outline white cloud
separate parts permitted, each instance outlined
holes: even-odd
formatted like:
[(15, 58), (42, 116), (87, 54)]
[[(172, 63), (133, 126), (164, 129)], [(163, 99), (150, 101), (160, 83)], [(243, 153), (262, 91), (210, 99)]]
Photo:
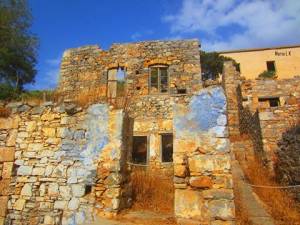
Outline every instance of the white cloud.
[(48, 65), (53, 66), (59, 66), (60, 64), (60, 63), (62, 56), (59, 56), (59, 57), (51, 59), (47, 59), (46, 62)]
[(135, 41), (137, 41), (141, 39), (143, 37), (148, 36), (153, 34), (155, 32), (152, 30), (146, 30), (144, 31), (136, 32), (132, 34), (130, 38)]
[[(201, 38), (203, 49), (214, 50), (267, 46), (277, 44), (287, 44), (299, 42), (300, 38), (300, 0), (214, 0), (183, 0), (180, 10), (173, 15), (168, 15), (163, 18), (166, 22), (170, 24), (170, 30), (173, 35), (183, 35), (194, 34), (198, 32), (206, 38)], [(226, 32), (226, 38), (222, 32), (225, 29), (231, 29), (233, 32)]]

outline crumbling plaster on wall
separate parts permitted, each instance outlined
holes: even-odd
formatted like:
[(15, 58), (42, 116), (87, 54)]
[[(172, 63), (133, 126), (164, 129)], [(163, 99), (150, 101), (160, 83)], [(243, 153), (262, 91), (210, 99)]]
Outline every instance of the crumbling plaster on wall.
[[(226, 105), (226, 97), (221, 87), (215, 87), (202, 90), (193, 96), (190, 102), (187, 106), (178, 104), (174, 106), (174, 117), (173, 122), (175, 139), (174, 140), (174, 174), (175, 196), (175, 214), (179, 222), (183, 224), (194, 221), (200, 221), (204, 224), (214, 223), (223, 224), (234, 224), (235, 214), (232, 177), (231, 173), (230, 152), (227, 128)], [(211, 114), (205, 116), (202, 114)]]
[[(74, 106), (71, 115), (66, 112), (68, 107), (63, 105), (54, 106), (51, 102), (40, 106), (33, 106), (18, 104), (12, 105), (14, 114), (7, 119), (0, 119), (1, 124), (0, 129), (1, 133), (14, 134), (14, 138), (10, 135), (8, 139), (0, 142), (1, 146), (11, 146), (9, 150), (11, 160), (16, 166), (9, 172), (2, 169), (8, 159), (0, 163), (2, 179), (0, 181), (0, 186), (8, 190), (1, 192), (1, 218), (3, 223), (5, 216), (7, 222), (14, 224), (24, 224), (24, 220), (31, 224), (82, 224), (92, 219), (96, 208), (109, 213), (116, 213), (122, 206), (117, 201), (125, 201), (125, 197), (117, 193), (113, 195), (109, 193), (117, 188), (121, 189), (123, 184), (114, 181), (106, 182), (109, 178), (117, 175), (123, 179), (123, 168), (119, 162), (125, 160), (123, 141), (123, 121), (124, 113), (120, 110), (109, 110), (107, 105), (99, 104), (90, 106), (86, 111)], [(104, 166), (117, 169), (109, 170), (105, 178), (97, 176), (100, 168)], [(100, 161), (109, 148), (109, 157), (105, 158), (105, 165)], [(0, 154), (2, 158), (4, 151), (8, 153), (7, 147), (2, 148)], [(86, 193), (90, 186), (92, 193)]]

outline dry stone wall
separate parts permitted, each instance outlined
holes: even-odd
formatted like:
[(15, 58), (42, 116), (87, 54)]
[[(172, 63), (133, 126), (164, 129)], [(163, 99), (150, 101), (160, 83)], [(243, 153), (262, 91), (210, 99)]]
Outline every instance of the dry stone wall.
[(178, 89), (185, 89), (187, 93), (192, 93), (201, 87), (201, 74), (200, 63), (199, 44), (198, 40), (186, 40), (184, 41), (154, 41), (123, 44), (113, 44), (109, 50), (105, 51), (96, 46), (89, 46), (73, 49), (66, 50), (63, 56), (61, 66), (59, 86), (57, 90), (65, 99), (73, 99), (79, 96), (82, 91), (87, 92), (91, 95), (99, 95), (100, 99), (105, 100), (107, 96), (107, 92), (108, 70), (121, 67), (125, 69), (126, 73), (126, 89), (135, 96), (149, 95), (149, 67), (156, 65), (164, 65), (168, 67), (169, 81), (169, 94), (176, 94)]
[[(120, 110), (110, 111), (107, 105), (100, 104), (92, 105), (86, 110), (73, 106), (62, 105), (56, 106), (51, 103), (47, 103), (41, 106), (32, 106), (15, 104), (13, 110), (14, 114), (7, 119), (1, 119), (0, 133), (6, 138), (1, 142), (1, 185), (5, 191), (1, 191), (1, 220), (3, 225), (5, 214), (7, 224), (82, 224), (93, 218), (95, 209), (109, 213), (115, 213), (122, 207), (119, 202), (125, 201), (125, 194), (121, 195), (119, 191), (113, 194), (115, 189), (126, 188), (113, 178), (117, 176), (121, 180), (125, 178), (124, 166), (119, 163), (125, 160), (123, 141), (123, 125), (124, 113)], [(103, 158), (105, 158), (105, 168), (109, 168), (106, 176), (100, 180), (97, 171), (104, 166)], [(110, 157), (105, 157), (109, 148)]]
[[(266, 80), (241, 80), (240, 76), (235, 70), (231, 61), (224, 64), (223, 79), (223, 84), (226, 91), (227, 99), (234, 99), (228, 101), (228, 116), (232, 115), (234, 119), (231, 123), (229, 118), (229, 131), (239, 129), (240, 134), (247, 134), (251, 138), (256, 155), (260, 157), (269, 167), (271, 172), (273, 172), (277, 162), (282, 155), (277, 155), (279, 141), (282, 139), (282, 134), (299, 123), (299, 117), (300, 113), (299, 105), (300, 101), (299, 76), (291, 79), (277, 80), (264, 79)], [(259, 99), (266, 98), (273, 98), (275, 97), (279, 99), (279, 105), (274, 107), (259, 104)], [(239, 132), (231, 132), (229, 137), (234, 138), (233, 134), (237, 134)], [(253, 155), (250, 150), (247, 155)]]
[(228, 135), (226, 108), (226, 100), (222, 87), (204, 89), (193, 96), (188, 106), (178, 104), (174, 105), (174, 132), (175, 136), (174, 145), (174, 174), (175, 196), (175, 214), (178, 218), (179, 224), (234, 224), (235, 217), (235, 213), (232, 176), (231, 171), (230, 149)]

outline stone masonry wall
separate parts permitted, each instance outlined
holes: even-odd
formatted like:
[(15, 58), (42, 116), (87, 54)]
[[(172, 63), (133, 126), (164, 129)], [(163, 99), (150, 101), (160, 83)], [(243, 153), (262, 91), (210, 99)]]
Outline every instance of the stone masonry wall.
[[(281, 139), (284, 132), (296, 124), (299, 120), (300, 113), (299, 109), (300, 97), (300, 92), (299, 85), (300, 79), (297, 77), (291, 79), (279, 80), (247, 80), (242, 81), (239, 75), (235, 70), (231, 61), (224, 64), (223, 80), (223, 84), (225, 87), (227, 99), (236, 99), (236, 101), (228, 101), (228, 113), (230, 114), (233, 107), (233, 116), (238, 115), (238, 121), (231, 123), (229, 122), (229, 132), (232, 125), (234, 130), (238, 126), (241, 134), (248, 134), (252, 141), (255, 153), (259, 155), (269, 167), (271, 172), (274, 172), (274, 167), (277, 161), (277, 157), (278, 143)], [(273, 107), (259, 104), (258, 98), (267, 98), (269, 97), (278, 97), (280, 101), (279, 106)], [(237, 85), (233, 87), (232, 82)], [(250, 150), (247, 154), (252, 154)]]
[(264, 144), (264, 151), (266, 155), (268, 164), (273, 171), (276, 164), (278, 160), (278, 156), (279, 157), (283, 155), (278, 155), (279, 146), (278, 146), (283, 137), (284, 133), (293, 127), (298, 125), (300, 120), (300, 108), (298, 104), (291, 105), (286, 105), (272, 108), (260, 109), (259, 114), (260, 124), (261, 126), (262, 140)]
[[(61, 105), (57, 106), (49, 103), (39, 106), (33, 106), (18, 104), (13, 105), (13, 115), (7, 119), (1, 119), (0, 133), (5, 137), (6, 141), (1, 141), (1, 150), (0, 154), (1, 164), (1, 178), (0, 183), (6, 191), (1, 191), (1, 216), (2, 224), (5, 213), (7, 223), (12, 224), (36, 224), (82, 224), (92, 219), (96, 208), (100, 211), (111, 213), (117, 212), (122, 206), (120, 202), (125, 201), (125, 197), (129, 196), (113, 190), (125, 188), (125, 186), (110, 178), (117, 176), (121, 179), (126, 179), (124, 167), (120, 165), (121, 160), (125, 161), (123, 142), (123, 119), (124, 115), (122, 111), (110, 111), (107, 105), (98, 104), (90, 106), (86, 111), (73, 105)], [(107, 154), (107, 148), (110, 155), (105, 162), (105, 167), (111, 169), (106, 172), (107, 177), (100, 180), (96, 173), (104, 166), (104, 162), (100, 160)], [(98, 188), (101, 183), (101, 190)], [(110, 150), (110, 146), (115, 147)], [(7, 166), (7, 161), (11, 162)]]
[(7, 211), (8, 201), (11, 187), (9, 185), (14, 175), (13, 171), (14, 165), (15, 152), (17, 132), (19, 122), (20, 118), (17, 114), (9, 118), (0, 118), (0, 225), (4, 224)]
[(298, 76), (293, 78), (276, 80), (271, 79), (259, 80), (247, 80), (243, 81), (241, 86), (242, 92), (244, 99), (244, 104), (249, 105), (249, 108), (255, 111), (258, 108), (265, 108), (260, 106), (258, 102), (258, 98), (273, 97), (279, 97), (280, 102), (280, 106), (288, 105), (289, 104), (296, 99), (300, 99), (300, 77)]
[(185, 88), (188, 94), (198, 90), (201, 86), (201, 71), (200, 66), (199, 43), (197, 40), (185, 40), (183, 41), (154, 41), (123, 44), (113, 44), (109, 50), (105, 51), (96, 46), (89, 46), (73, 49), (66, 50), (62, 59), (59, 85), (57, 89), (60, 95), (65, 98), (74, 99), (83, 91), (88, 92), (92, 95), (96, 93), (101, 97), (106, 98), (107, 90), (107, 78), (108, 70), (120, 67), (125, 68), (126, 74), (126, 82), (125, 86), (129, 93), (132, 91), (134, 96), (149, 95), (149, 67), (153, 65), (164, 65), (168, 67), (169, 79), (169, 93), (174, 94), (178, 93), (176, 89)]
[(174, 174), (175, 196), (175, 214), (178, 219), (179, 224), (234, 224), (235, 214), (233, 187), (231, 169), (230, 149), (228, 135), (226, 111), (226, 100), (222, 87), (204, 89), (194, 96), (188, 106), (178, 104), (174, 105), (174, 132), (175, 136), (174, 143)]

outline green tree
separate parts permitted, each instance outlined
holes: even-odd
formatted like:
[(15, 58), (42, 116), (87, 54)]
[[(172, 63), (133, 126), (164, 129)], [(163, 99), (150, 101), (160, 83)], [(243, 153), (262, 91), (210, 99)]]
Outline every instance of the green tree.
[(17, 91), (23, 90), (23, 85), (27, 83), (33, 83), (36, 73), (35, 67), (36, 63), (37, 49), (38, 44), (37, 39), (29, 30), (31, 25), (32, 18), (26, 0), (1, 0), (0, 3), (0, 83), (8, 85), (12, 87)]
[(213, 79), (213, 80), (219, 77), (219, 74), (221, 74), (223, 69), (223, 65), (225, 61), (233, 61), (238, 70), (238, 64), (232, 58), (223, 56), (216, 52), (210, 52), (200, 51), (201, 68), (202, 74), (202, 79), (205, 80), (209, 79)]

